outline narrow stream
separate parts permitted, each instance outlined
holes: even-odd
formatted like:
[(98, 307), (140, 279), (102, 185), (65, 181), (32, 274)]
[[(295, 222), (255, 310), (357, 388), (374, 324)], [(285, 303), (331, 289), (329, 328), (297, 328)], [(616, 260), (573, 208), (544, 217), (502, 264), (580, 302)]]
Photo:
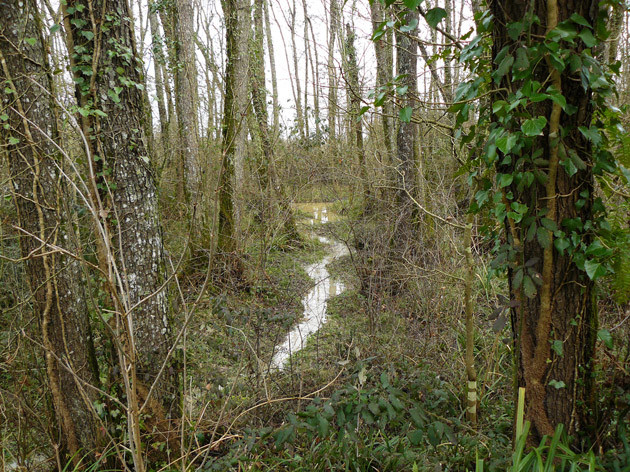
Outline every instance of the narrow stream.
[[(303, 315), (303, 320), (290, 331), (283, 343), (277, 346), (271, 362), (271, 369), (284, 369), (291, 355), (303, 348), (309, 336), (319, 330), (326, 321), (327, 317), (327, 305), (328, 299), (344, 291), (345, 287), (342, 283), (331, 278), (326, 266), (334, 260), (349, 253), (347, 247), (340, 242), (331, 240), (321, 236), (317, 236), (320, 241), (328, 246), (329, 253), (320, 261), (305, 267), (306, 271), (316, 284), (303, 299), (304, 310)], [(316, 205), (310, 204), (299, 209), (313, 211), (313, 217), (310, 221), (311, 226), (318, 222), (324, 223), (332, 219), (332, 215), (323, 204)]]

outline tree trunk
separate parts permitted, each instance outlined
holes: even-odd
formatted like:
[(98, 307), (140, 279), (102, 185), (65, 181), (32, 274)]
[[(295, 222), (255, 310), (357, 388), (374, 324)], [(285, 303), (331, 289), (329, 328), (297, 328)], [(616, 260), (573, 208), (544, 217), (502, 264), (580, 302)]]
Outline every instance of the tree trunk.
[(293, 55), (293, 62), (295, 86), (296, 88), (294, 94), (296, 106), (296, 125), (298, 129), (298, 134), (303, 142), (306, 138), (305, 131), (305, 123), (302, 105), (300, 76), (298, 54), (296, 43), (296, 17), (297, 13), (295, 0), (293, 0), (292, 9), (289, 14), (291, 18), (290, 26), (292, 51)]
[(167, 155), (169, 146), (169, 118), (167, 114), (164, 85), (164, 79), (162, 73), (162, 67), (165, 62), (165, 59), (160, 37), (159, 22), (156, 11), (155, 1), (149, 1), (149, 18), (152, 41), (153, 64), (154, 68), (156, 91), (156, 95), (158, 107), (158, 113), (160, 121), (160, 141), (162, 144), (162, 152), (165, 157)]
[[(411, 198), (415, 197), (416, 176), (415, 178), (416, 153), (417, 125), (409, 119), (400, 121), (397, 136), (397, 145), (396, 168), (398, 182), (397, 189), (397, 199), (402, 211), (409, 212), (409, 219), (411, 215)], [(397, 75), (404, 76), (401, 85), (408, 87), (406, 93), (399, 97), (401, 108), (413, 111), (416, 105), (415, 97), (417, 93), (417, 43), (411, 40), (409, 36), (397, 30), (396, 35), (397, 67)], [(408, 11), (404, 18), (405, 24), (417, 23), (418, 15), (417, 11)]]
[(267, 43), (267, 47), (269, 55), (271, 75), (272, 91), (273, 119), (273, 136), (275, 140), (279, 132), (279, 114), (280, 110), (278, 100), (278, 90), (276, 73), (275, 58), (272, 37), (268, 8), (269, 10), (268, 0), (261, 0), (264, 8), (264, 15)]
[(2, 146), (7, 154), (15, 204), (17, 209), (21, 251), (25, 261), (28, 280), (33, 296), (33, 303), (41, 328), (41, 341), (45, 350), (47, 376), (60, 432), (59, 443), (63, 460), (73, 457), (76, 465), (84, 454), (91, 455), (97, 444), (96, 415), (91, 404), (95, 399), (94, 390), (82, 384), (96, 385), (98, 381), (80, 262), (67, 254), (78, 255), (75, 230), (70, 212), (68, 181), (60, 174), (64, 165), (57, 149), (57, 112), (52, 95), (54, 91), (42, 34), (42, 25), (34, 0), (0, 0), (0, 14), (4, 20), (0, 32), (0, 78), (4, 91), (1, 95), (0, 113), (7, 116), (5, 123), (9, 128), (1, 133)]
[(334, 59), (334, 53), (337, 33), (339, 26), (339, 9), (338, 0), (330, 0), (330, 19), (329, 30), (328, 53), (328, 75), (329, 79), (328, 98), (328, 118), (329, 140), (332, 144), (336, 139), (337, 97), (337, 90), (336, 69)]
[(309, 53), (309, 56), (313, 78), (313, 86), (314, 108), (314, 114), (315, 130), (316, 142), (320, 143), (320, 126), (321, 122), (320, 111), (320, 104), (319, 100), (320, 94), (320, 82), (319, 67), (318, 50), (311, 20), (307, 17), (311, 37), (314, 45), (313, 49), (314, 55), (314, 62), (312, 57)]
[[(265, 199), (270, 201), (271, 197), (269, 190), (273, 190), (277, 195), (284, 220), (284, 229), (289, 241), (294, 242), (301, 240), (296, 227), (292, 210), (284, 193), (283, 187), (277, 178), (275, 170), (273, 144), (269, 130), (267, 105), (265, 85), (266, 81), (265, 76), (263, 33), (263, 14), (261, 2), (256, 2), (254, 9), (254, 31), (250, 59), (250, 78), (253, 108), (257, 123), (257, 130), (260, 136), (260, 144), (262, 148), (262, 158), (258, 170), (259, 178)], [(265, 206), (269, 207), (271, 202), (265, 202)], [(263, 225), (266, 219), (263, 215)]]
[(351, 136), (354, 140), (352, 146), (355, 150), (363, 191), (363, 204), (365, 212), (369, 212), (371, 208), (371, 199), (370, 186), (365, 159), (365, 153), (363, 145), (363, 132), (361, 112), (361, 93), (359, 81), (358, 68), (355, 45), (354, 46), (355, 34), (350, 24), (346, 24), (346, 36), (344, 56), (345, 73), (348, 86), (349, 101), (350, 103), (349, 115), (351, 131)]
[(176, 55), (177, 67), (175, 71), (175, 99), (178, 118), (181, 161), (184, 167), (184, 196), (187, 202), (192, 198), (192, 202), (198, 202), (201, 180), (200, 157), (199, 153), (198, 96), (197, 71), (195, 51), (195, 41), (193, 9), (191, 0), (176, 0), (175, 26), (176, 42)]
[(118, 352), (128, 403), (129, 434), (132, 441), (135, 468), (141, 471), (144, 467), (140, 436), (140, 409), (145, 405), (146, 427), (165, 432), (165, 418), (177, 414), (177, 375), (168, 356), (171, 345), (164, 248), (158, 210), (157, 191), (142, 132), (142, 78), (139, 71), (127, 0), (75, 0), (63, 5), (66, 23), (67, 43), (70, 51), (84, 51), (80, 56), (71, 54), (78, 105), (84, 112), (80, 117), (83, 132), (87, 138), (93, 204), (98, 217), (99, 261), (102, 270), (108, 277), (107, 286), (116, 315), (122, 352)]
[(226, 49), (225, 90), (222, 147), (222, 166), (219, 187), (219, 213), (217, 250), (221, 254), (229, 256), (237, 251), (236, 231), (234, 211), (234, 170), (235, 162), (239, 157), (239, 135), (242, 129), (246, 129), (245, 121), (248, 99), (248, 41), (250, 5), (248, 0), (222, 0), (226, 27)]
[[(593, 300), (593, 282), (576, 265), (574, 258), (564, 251), (558, 252), (554, 246), (554, 234), (540, 227), (550, 241), (544, 246), (535, 238), (527, 238), (521, 223), (508, 219), (511, 245), (519, 251), (521, 260), (510, 272), (510, 295), (520, 306), (512, 309), (512, 325), (516, 342), (518, 387), (525, 387), (525, 418), (532, 423), (531, 444), (538, 444), (542, 436), (553, 434), (555, 427), (562, 422), (570, 435), (588, 426), (589, 421), (592, 387), (592, 360), (596, 335), (597, 317)], [(578, 129), (579, 125), (590, 128), (592, 115), (591, 90), (582, 88), (579, 70), (572, 73), (569, 66), (561, 72), (550, 66), (551, 61), (540, 61), (532, 71), (533, 78), (542, 82), (547, 81), (562, 93), (569, 106), (575, 107), (575, 113), (568, 114), (549, 100), (528, 105), (532, 115), (547, 117), (548, 123), (541, 136), (535, 138), (534, 148), (543, 150), (542, 158), (548, 161), (547, 169), (516, 168), (522, 160), (513, 155), (510, 163), (497, 168), (504, 174), (526, 171), (544, 172), (546, 183), (535, 180), (530, 188), (521, 190), (514, 184), (504, 189), (529, 208), (529, 214), (538, 215), (544, 210), (545, 217), (560, 228), (563, 222), (575, 218), (585, 223), (593, 218), (593, 160), (591, 144)], [(516, 41), (508, 34), (507, 24), (524, 20), (530, 6), (525, 2), (504, 3), (493, 0), (489, 5), (495, 19), (493, 33), (493, 59), (505, 46), (510, 53), (514, 53), (526, 37), (541, 38), (558, 24), (575, 14), (580, 15), (591, 25), (595, 25), (598, 3), (594, 0), (533, 2), (533, 12), (540, 20), (540, 24), (534, 24)], [(562, 145), (573, 150), (586, 165), (571, 176), (558, 163), (559, 142), (556, 138), (561, 122), (563, 131)], [(508, 72), (497, 86), (492, 100), (507, 99), (506, 88), (515, 91), (521, 84), (512, 81)], [(535, 273), (541, 284), (535, 293), (524, 294), (522, 278), (525, 264), (528, 272)], [(584, 46), (578, 38), (575, 53), (579, 54)], [(588, 246), (591, 236), (581, 234), (582, 242)], [(492, 60), (494, 69), (498, 67), (497, 61)]]
[[(385, 34), (380, 38), (374, 42), (375, 53), (377, 64), (376, 91), (376, 97), (380, 93), (385, 92), (384, 88), (388, 82), (392, 81), (393, 59), (393, 55), (392, 51), (393, 43), (393, 38), (392, 29), (388, 28)], [(393, 135), (394, 125), (391, 117), (393, 113), (391, 101), (386, 99), (383, 104), (383, 113), (380, 120), (382, 128), (383, 139), (386, 155), (384, 162), (387, 165), (391, 163), (394, 152), (394, 140)], [(371, 2), (371, 14), (373, 31), (376, 31), (380, 24), (386, 20), (385, 12), (382, 4), (377, 1)]]
[[(304, 23), (303, 22), (304, 46), (304, 53), (305, 57), (304, 64), (305, 69), (304, 90), (304, 106), (303, 110), (304, 130), (306, 139), (310, 140), (309, 117), (309, 103), (308, 99), (309, 81), (309, 65), (312, 64), (311, 51), (309, 39), (308, 24), (308, 12), (306, 0), (302, 0)], [(314, 71), (311, 71), (313, 75), (314, 77)]]

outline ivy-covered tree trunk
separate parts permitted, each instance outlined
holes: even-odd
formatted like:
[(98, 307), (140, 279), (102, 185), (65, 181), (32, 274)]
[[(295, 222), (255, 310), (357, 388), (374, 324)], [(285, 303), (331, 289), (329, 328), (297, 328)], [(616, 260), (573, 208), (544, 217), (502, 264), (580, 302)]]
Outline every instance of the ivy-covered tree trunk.
[[(532, 423), (531, 443), (536, 444), (543, 435), (550, 435), (561, 422), (571, 435), (585, 429), (591, 420), (592, 368), (597, 321), (593, 295), (593, 283), (584, 269), (595, 226), (593, 187), (594, 158), (592, 144), (589, 139), (593, 110), (590, 71), (594, 63), (587, 48), (595, 43), (593, 32), (599, 10), (596, 0), (557, 0), (541, 1), (531, 2), (501, 2), (494, 0), (488, 3), (494, 16), (492, 61), (494, 82), (493, 107), (495, 124), (509, 129), (494, 142), (501, 152), (497, 168), (497, 181), (502, 189), (508, 232), (507, 258), (510, 268), (510, 294), (513, 301), (512, 322), (516, 344), (518, 386), (525, 388), (525, 418)], [(508, 105), (522, 99), (514, 110)], [(531, 21), (531, 13), (541, 21)]]
[[(143, 79), (136, 52), (129, 8), (127, 0), (69, 0), (65, 6), (67, 41), (73, 70), (82, 129), (87, 138), (92, 200), (98, 214), (99, 263), (107, 278), (107, 286), (117, 318), (116, 326), (125, 353), (119, 353), (119, 362), (130, 371), (131, 382), (126, 393), (137, 398), (128, 398), (129, 403), (136, 401), (138, 409), (146, 404), (145, 410), (155, 423), (177, 413), (177, 374), (167, 357), (171, 344), (164, 247), (158, 211), (157, 191), (142, 131), (142, 95)], [(128, 415), (139, 414), (139, 411), (129, 411)]]
[(0, 112), (5, 127), (0, 134), (0, 144), (8, 158), (9, 170), (20, 230), (20, 245), (33, 298), (33, 305), (41, 332), (40, 340), (45, 351), (45, 362), (49, 387), (59, 428), (58, 444), (64, 461), (74, 455), (76, 463), (84, 455), (92, 453), (97, 444), (96, 417), (92, 406), (95, 391), (88, 386), (98, 382), (81, 267), (79, 262), (69, 253), (78, 257), (76, 238), (69, 210), (72, 202), (68, 201), (68, 183), (61, 170), (65, 167), (57, 147), (58, 140), (53, 85), (42, 35), (42, 23), (34, 0), (0, 0), (0, 15), (3, 19), (0, 29)]

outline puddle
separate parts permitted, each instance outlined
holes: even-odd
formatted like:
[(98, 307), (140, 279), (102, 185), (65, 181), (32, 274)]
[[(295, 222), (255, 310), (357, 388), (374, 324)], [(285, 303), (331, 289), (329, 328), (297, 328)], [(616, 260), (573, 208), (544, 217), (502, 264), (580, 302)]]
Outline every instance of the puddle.
[(295, 208), (304, 213), (310, 214), (313, 216), (308, 220), (310, 225), (313, 225), (318, 222), (322, 223), (338, 221), (340, 216), (328, 209), (329, 203), (320, 202), (310, 203), (298, 203), (294, 205)]
[[(320, 241), (328, 246), (328, 254), (320, 261), (305, 267), (306, 271), (316, 284), (303, 299), (304, 310), (303, 315), (303, 321), (294, 327), (287, 336), (284, 342), (277, 347), (271, 362), (271, 369), (284, 369), (291, 355), (303, 348), (307, 341), (308, 337), (320, 329), (327, 319), (327, 303), (330, 298), (344, 291), (345, 287), (342, 283), (331, 278), (326, 266), (334, 260), (348, 253), (347, 247), (341, 243), (321, 236), (317, 236)], [(326, 208), (325, 204), (300, 204), (296, 207), (305, 212), (310, 212), (314, 215), (310, 223), (332, 221), (337, 216)]]

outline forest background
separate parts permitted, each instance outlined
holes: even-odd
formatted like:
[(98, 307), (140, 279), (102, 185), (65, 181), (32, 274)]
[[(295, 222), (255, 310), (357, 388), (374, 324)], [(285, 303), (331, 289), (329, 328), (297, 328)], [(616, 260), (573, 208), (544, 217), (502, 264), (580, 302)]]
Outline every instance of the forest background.
[[(630, 151), (627, 122), (629, 36), (626, 3), (615, 1), (423, 1), (169, 0), (0, 0), (0, 49), (2, 177), (0, 264), (0, 368), (1, 462), (5, 470), (433, 470), (630, 470), (628, 434), (630, 395), (628, 190)], [(344, 290), (326, 295), (327, 321), (285, 365), (274, 361), (285, 336), (305, 315), (302, 301), (313, 284), (308, 267), (320, 260)]]

